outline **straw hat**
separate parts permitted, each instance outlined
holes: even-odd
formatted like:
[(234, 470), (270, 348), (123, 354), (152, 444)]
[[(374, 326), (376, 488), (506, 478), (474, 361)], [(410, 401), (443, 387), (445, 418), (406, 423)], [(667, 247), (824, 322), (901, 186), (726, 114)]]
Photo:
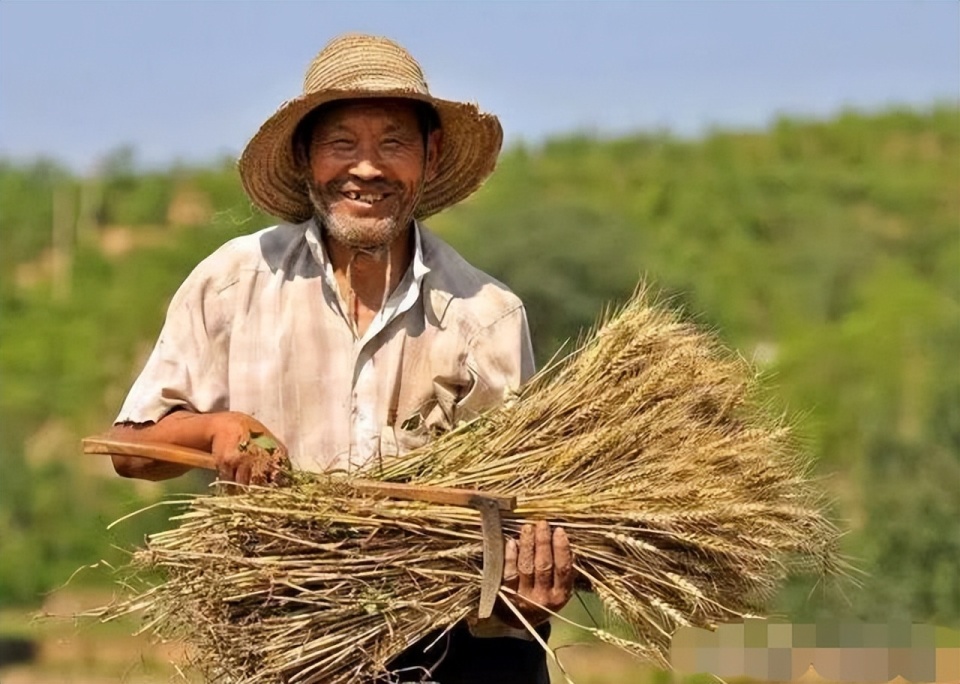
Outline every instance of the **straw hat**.
[(243, 187), (253, 203), (267, 213), (295, 223), (311, 218), (313, 211), (302, 176), (295, 163), (293, 140), (295, 129), (307, 114), (320, 105), (337, 100), (394, 97), (430, 103), (436, 111), (444, 134), (436, 176), (425, 184), (414, 216), (420, 220), (462, 200), (477, 190), (494, 168), (502, 141), (502, 127), (494, 115), (481, 112), (475, 104), (444, 100), (430, 95), (421, 67), (404, 48), (385, 38), (355, 34), (348, 34), (334, 39), (314, 58), (305, 75), (303, 94), (284, 103), (260, 128), (247, 145), (238, 164)]

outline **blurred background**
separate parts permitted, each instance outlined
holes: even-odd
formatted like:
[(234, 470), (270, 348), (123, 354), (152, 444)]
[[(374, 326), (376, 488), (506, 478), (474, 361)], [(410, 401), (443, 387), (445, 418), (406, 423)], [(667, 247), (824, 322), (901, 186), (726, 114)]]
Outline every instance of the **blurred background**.
[[(192, 268), (225, 240), (275, 222), (250, 207), (233, 166), (246, 140), (283, 100), (299, 94), (304, 67), (327, 40), (344, 31), (374, 32), (402, 42), (421, 63), (435, 95), (476, 101), (502, 119), (507, 139), (497, 172), (475, 196), (427, 223), (473, 262), (511, 286), (526, 302), (540, 363), (644, 279), (765, 372), (773, 403), (794, 420), (846, 530), (845, 549), (863, 573), (860, 587), (795, 578), (785, 586), (774, 610), (788, 621), (924, 622), (955, 636), (960, 622), (960, 41), (960, 4), (914, 1), (877, 3), (636, 2), (602, 3), (0, 2), (0, 642), (4, 659), (33, 662), (2, 671), (4, 683), (169, 681), (171, 651), (128, 636), (135, 626), (32, 622), (37, 610), (64, 614), (110, 599), (112, 576), (102, 560), (122, 563), (124, 549), (167, 525), (165, 510), (151, 510), (107, 531), (107, 524), (170, 493), (203, 489), (202, 479), (188, 477), (161, 485), (119, 479), (105, 461), (79, 454), (78, 439), (108, 427), (158, 334), (169, 298)], [(567, 652), (579, 684), (638, 681), (659, 676), (587, 649)]]

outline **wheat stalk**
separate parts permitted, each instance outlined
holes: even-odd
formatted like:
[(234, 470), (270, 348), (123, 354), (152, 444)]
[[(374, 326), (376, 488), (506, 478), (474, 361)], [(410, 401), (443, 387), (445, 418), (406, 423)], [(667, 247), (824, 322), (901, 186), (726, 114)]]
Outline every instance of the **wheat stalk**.
[[(608, 313), (573, 355), (535, 378), (505, 405), (364, 476), (425, 485), (484, 489), (519, 497), (519, 508), (504, 520), (505, 533), (516, 535), (523, 524), (543, 518), (566, 528), (574, 549), (580, 585), (595, 592), (610, 615), (632, 627), (634, 640), (591, 629), (601, 639), (664, 666), (671, 636), (681, 624), (707, 628), (759, 612), (793, 566), (834, 573), (841, 565), (835, 550), (839, 533), (823, 514), (824, 502), (808, 480), (808, 468), (783, 419), (770, 414), (757, 399), (758, 380), (750, 367), (710, 337), (665, 308), (650, 305), (641, 290), (618, 312)], [(426, 634), (468, 618), (479, 601), (482, 553), (480, 520), (475, 511), (439, 505), (360, 497), (341, 480), (298, 476), (290, 487), (275, 489), (250, 488), (236, 496), (202, 495), (191, 499), (174, 529), (154, 535), (134, 557), (133, 569), (160, 570), (166, 579), (102, 613), (106, 617), (144, 609), (150, 629), (163, 637), (183, 639), (194, 647), (198, 665), (210, 681), (250, 684), (322, 682), (340, 684), (381, 676), (390, 660)]]

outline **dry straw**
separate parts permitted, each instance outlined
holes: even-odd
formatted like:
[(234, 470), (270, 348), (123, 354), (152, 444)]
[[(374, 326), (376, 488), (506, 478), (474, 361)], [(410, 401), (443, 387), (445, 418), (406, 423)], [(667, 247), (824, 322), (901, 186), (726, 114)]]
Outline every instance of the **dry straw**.
[[(709, 627), (759, 613), (791, 567), (827, 572), (837, 569), (837, 531), (823, 514), (823, 502), (807, 478), (807, 469), (784, 423), (757, 402), (757, 381), (750, 367), (706, 334), (638, 294), (621, 311), (607, 318), (573, 356), (541, 374), (506, 405), (365, 476), (428, 485), (475, 488), (519, 496), (519, 508), (505, 520), (506, 532), (516, 535), (523, 523), (541, 518), (565, 526), (574, 547), (581, 586), (596, 593), (612, 620), (632, 627), (632, 639), (591, 628), (598, 638), (664, 666), (671, 636), (679, 626)], [(198, 665), (209, 680), (237, 683), (308, 682), (343, 684), (379, 676), (390, 659), (431, 631), (468, 618), (478, 605), (482, 557), (480, 519), (472, 509), (360, 497), (339, 479), (303, 477), (286, 489), (251, 489), (238, 496), (205, 495), (189, 499), (175, 529), (155, 535), (134, 557), (134, 567), (161, 571), (165, 579), (110, 610), (112, 615), (144, 609), (148, 628), (163, 637), (183, 639), (194, 648)]]

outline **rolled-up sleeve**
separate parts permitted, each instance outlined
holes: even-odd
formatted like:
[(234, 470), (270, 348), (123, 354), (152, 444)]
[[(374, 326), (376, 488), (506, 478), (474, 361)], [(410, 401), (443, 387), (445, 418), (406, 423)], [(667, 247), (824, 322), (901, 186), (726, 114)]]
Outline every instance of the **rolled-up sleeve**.
[(171, 300), (160, 336), (143, 369), (128, 394), (114, 423), (142, 423), (155, 422), (176, 408), (184, 408), (198, 412), (228, 410), (228, 381), (229, 327), (224, 318), (225, 292), (233, 284), (216, 276), (216, 254), (198, 265)]
[(478, 331), (468, 343), (465, 362), (472, 382), (469, 390), (458, 403), (456, 414), (458, 421), (470, 420), (486, 410), (501, 404), (534, 374), (535, 369), (533, 352), (525, 309), (521, 305), (510, 310), (494, 322)]

